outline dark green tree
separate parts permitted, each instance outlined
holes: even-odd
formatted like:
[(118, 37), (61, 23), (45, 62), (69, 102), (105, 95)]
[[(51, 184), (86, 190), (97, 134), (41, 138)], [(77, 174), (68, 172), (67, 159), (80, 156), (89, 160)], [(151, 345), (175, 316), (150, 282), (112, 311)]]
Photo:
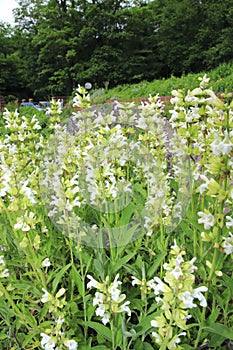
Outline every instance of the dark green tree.
[(164, 77), (168, 77), (172, 74), (176, 75), (180, 75), (196, 69), (199, 65), (201, 61), (198, 57), (200, 57), (200, 53), (196, 44), (196, 38), (199, 27), (201, 24), (200, 1), (196, 0), (181, 0), (177, 1), (169, 0), (159, 0), (153, 2), (154, 10), (157, 14), (158, 18), (158, 54), (163, 64), (162, 66), (163, 72), (161, 72)]
[(210, 69), (223, 62), (228, 62), (232, 60), (233, 10), (232, 0), (226, 0), (222, 2), (211, 0), (156, 0), (152, 1), (140, 0), (29, 0), (18, 0), (19, 8), (14, 10), (16, 26), (12, 28), (1, 25), (0, 34), (1, 51), (0, 56), (1, 73), (0, 78), (0, 94), (16, 94), (23, 97), (48, 98), (54, 95), (70, 95), (74, 87), (89, 81), (96, 87), (113, 86), (124, 83), (131, 83), (174, 75), (178, 76), (190, 72), (198, 72)]
[(125, 82), (138, 82), (142, 80), (151, 80), (157, 78), (161, 69), (161, 62), (158, 53), (158, 34), (157, 36), (158, 29), (157, 14), (152, 5), (139, 4), (138, 6), (134, 6), (126, 10), (124, 15), (126, 19), (125, 28), (124, 27), (125, 34), (121, 43), (122, 53), (121, 60), (121, 64), (118, 68), (121, 72), (121, 79)]
[(1, 22), (0, 25), (0, 45), (1, 49), (0, 54), (0, 95), (7, 97), (7, 96), (11, 96), (16, 98), (20, 98), (24, 94), (27, 89), (25, 88), (26, 84), (26, 77), (24, 73), (23, 65), (20, 58), (19, 39), (15, 33), (13, 28), (8, 24)]
[(217, 66), (221, 63), (225, 62), (229, 62), (233, 57), (233, 49), (232, 45), (233, 31), (233, 2), (230, 0), (226, 0), (222, 2), (211, 0), (200, 0), (200, 6), (201, 18), (200, 25), (196, 39), (199, 46), (199, 49), (202, 53), (202, 57), (204, 68), (208, 70)]

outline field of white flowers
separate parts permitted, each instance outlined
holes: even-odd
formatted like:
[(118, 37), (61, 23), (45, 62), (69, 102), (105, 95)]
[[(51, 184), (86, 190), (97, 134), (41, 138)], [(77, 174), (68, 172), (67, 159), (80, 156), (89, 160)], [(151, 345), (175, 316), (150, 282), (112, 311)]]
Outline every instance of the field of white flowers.
[(59, 106), (54, 100), (45, 134), (38, 117), (6, 110), (3, 114), (4, 124), (0, 138), (0, 314), (0, 350), (29, 350), (33, 349), (56, 350), (100, 350), (233, 349), (233, 281), (232, 276), (233, 234), (233, 102), (231, 94), (223, 94), (221, 100), (208, 86), (209, 80), (205, 75), (194, 90), (173, 90), (169, 112), (158, 95), (149, 96), (148, 101), (140, 104), (115, 102), (94, 107), (87, 91), (79, 86), (73, 101), (77, 109), (66, 123), (61, 123)]

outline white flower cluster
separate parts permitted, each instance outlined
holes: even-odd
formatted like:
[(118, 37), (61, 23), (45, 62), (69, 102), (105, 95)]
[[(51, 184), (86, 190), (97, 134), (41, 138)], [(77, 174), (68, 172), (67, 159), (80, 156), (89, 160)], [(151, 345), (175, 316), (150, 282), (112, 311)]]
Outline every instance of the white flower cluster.
[(35, 223), (36, 225), (37, 220), (34, 213), (26, 211), (24, 215), (23, 216), (16, 219), (17, 221), (18, 222), (14, 225), (14, 229), (17, 230), (22, 230), (23, 232), (27, 232), (30, 230), (35, 228)]
[(197, 268), (194, 264), (195, 258), (189, 261), (184, 261), (183, 256), (185, 255), (185, 251), (181, 250), (174, 240), (174, 244), (171, 248), (170, 253), (172, 256), (169, 262), (163, 265), (166, 272), (164, 277), (164, 281), (157, 277), (150, 281), (149, 282), (150, 287), (154, 292), (157, 302), (161, 303), (161, 314), (154, 319), (151, 323), (152, 327), (158, 328), (158, 332), (153, 332), (152, 335), (154, 337), (157, 344), (166, 344), (168, 349), (179, 349), (180, 337), (186, 335), (186, 332), (177, 333), (177, 328), (183, 330), (187, 329), (186, 321), (191, 317), (187, 310), (198, 306), (194, 303), (194, 299), (198, 299), (201, 307), (206, 307), (207, 305), (206, 299), (202, 293), (207, 291), (209, 289), (204, 286), (193, 288), (195, 280), (194, 272), (196, 272)]
[(233, 254), (233, 234), (229, 232), (229, 236), (227, 237), (223, 237), (223, 241), (222, 246), (224, 250), (227, 255)]
[(65, 298), (59, 299), (59, 298), (65, 294), (65, 290), (66, 289), (62, 288), (56, 293), (55, 297), (48, 292), (48, 291), (43, 288), (42, 289), (44, 293), (41, 299), (41, 302), (44, 303), (49, 303), (49, 312), (55, 312), (59, 309), (63, 308), (66, 303)]
[[(215, 249), (221, 248), (227, 255), (231, 255), (233, 250), (232, 243), (232, 233), (228, 231), (233, 226), (231, 217), (232, 213), (233, 195), (233, 163), (232, 159), (233, 143), (233, 102), (229, 101), (233, 94), (224, 94), (220, 97), (206, 87), (210, 79), (205, 76), (200, 81), (200, 86), (185, 95), (185, 90), (172, 91), (173, 97), (170, 102), (175, 105), (171, 112), (171, 122), (173, 127), (182, 136), (189, 148), (189, 153), (192, 157), (194, 181), (196, 181), (197, 191), (205, 204), (198, 213), (198, 223), (204, 226), (204, 230), (201, 234), (202, 241), (206, 243), (213, 244)], [(219, 271), (214, 272), (218, 275), (222, 273)], [(215, 271), (213, 266), (210, 271)], [(216, 205), (212, 205), (215, 201)]]
[(214, 134), (214, 140), (210, 145), (210, 147), (214, 155), (217, 156), (221, 154), (223, 155), (227, 155), (231, 152), (233, 145), (233, 144), (229, 138), (229, 134), (227, 130), (225, 130), (224, 137), (222, 140), (218, 134)]
[(90, 107), (91, 102), (90, 95), (86, 89), (87, 88), (80, 86), (78, 83), (78, 88), (76, 89), (76, 93), (73, 99), (73, 106), (75, 107), (82, 108), (86, 108)]
[[(158, 97), (150, 97), (149, 102), (138, 107), (134, 104), (121, 105), (117, 101), (110, 111), (105, 109), (90, 109), (75, 113), (74, 118), (77, 128), (73, 136), (64, 127), (57, 128), (44, 154), (42, 168), (41, 185), (49, 210), (49, 216), (62, 227), (67, 226), (74, 236), (80, 235), (84, 241), (90, 237), (90, 225), (84, 225), (80, 214), (87, 205), (99, 212), (104, 219), (95, 222), (97, 229), (101, 230), (104, 221), (108, 220), (108, 213), (115, 213), (115, 221), (121, 210), (134, 203), (135, 209), (130, 218), (141, 223), (140, 232), (150, 235), (154, 232), (156, 226), (161, 224), (171, 228), (181, 220), (183, 207), (189, 197), (187, 181), (189, 177), (184, 160), (185, 155), (185, 147), (179, 147), (180, 142), (171, 135), (166, 119), (162, 115), (164, 106)], [(137, 203), (135, 199), (140, 197), (141, 200)], [(179, 186), (179, 192), (174, 190)], [(169, 142), (171, 137), (174, 142)], [(97, 236), (93, 232), (93, 237)]]
[(198, 223), (200, 224), (204, 224), (204, 228), (207, 230), (214, 226), (215, 220), (214, 222), (214, 217), (211, 213), (207, 212), (209, 213), (203, 212), (198, 212), (198, 216), (201, 218), (198, 219)]
[(116, 314), (126, 312), (128, 316), (131, 316), (131, 311), (129, 307), (130, 301), (125, 301), (122, 305), (122, 302), (126, 299), (126, 295), (121, 293), (120, 289), (118, 287), (123, 283), (119, 280), (118, 282), (119, 274), (117, 274), (113, 282), (110, 283), (108, 275), (103, 283), (96, 281), (91, 275), (87, 275), (88, 279), (90, 280), (87, 285), (87, 288), (95, 288), (98, 290), (95, 294), (93, 301), (93, 306), (98, 306), (96, 310), (96, 315), (102, 317), (102, 323), (105, 325), (110, 322), (111, 318)]
[(41, 157), (41, 150), (43, 147), (45, 142), (40, 132), (41, 127), (36, 117), (34, 116), (30, 118), (23, 116), (19, 117), (18, 111), (12, 112), (6, 111), (2, 114), (5, 121), (5, 127), (7, 131), (3, 142), (0, 142), (0, 157), (1, 161), (0, 176), (0, 195), (7, 204), (7, 209), (11, 211), (17, 211), (19, 208), (23, 210), (38, 203), (38, 168)]
[(42, 338), (41, 341), (41, 345), (42, 349), (47, 350), (62, 350), (64, 349), (63, 344), (67, 350), (77, 350), (78, 346), (78, 343), (74, 340), (64, 340), (64, 341), (61, 348), (58, 344), (57, 346), (57, 338), (53, 336), (51, 336), (43, 332), (40, 334)]
[(46, 333), (43, 332), (40, 334), (42, 338), (41, 341), (41, 347), (45, 350), (64, 350), (65, 345), (65, 349), (72, 350), (77, 350), (79, 344), (75, 340), (71, 340), (66, 338), (65, 333), (62, 329), (62, 326), (65, 320), (61, 311), (60, 310), (65, 306), (66, 302), (64, 296), (61, 300), (60, 298), (65, 294), (65, 290), (66, 289), (62, 288), (56, 293), (55, 297), (50, 294), (46, 289), (42, 289), (44, 293), (41, 299), (41, 303), (49, 303), (49, 312), (56, 316), (54, 318), (54, 326), (52, 326), (50, 330), (45, 330), (48, 332)]

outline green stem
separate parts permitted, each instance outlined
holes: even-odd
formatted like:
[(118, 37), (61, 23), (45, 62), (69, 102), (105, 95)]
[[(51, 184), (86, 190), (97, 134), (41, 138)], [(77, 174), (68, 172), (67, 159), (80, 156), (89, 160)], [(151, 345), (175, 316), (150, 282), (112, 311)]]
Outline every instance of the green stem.
[(115, 350), (115, 333), (114, 320), (112, 319), (110, 323), (111, 328), (112, 340), (112, 350)]
[[(190, 184), (191, 202), (191, 207), (192, 217), (196, 212), (194, 200), (193, 189), (194, 188), (193, 184), (192, 167), (191, 159), (190, 155), (188, 159), (189, 169), (189, 174)], [(195, 227), (193, 229), (193, 249), (194, 255), (192, 256), (196, 257), (197, 255), (197, 240), (198, 242), (197, 235), (197, 231)]]
[(38, 257), (35, 253), (34, 249), (32, 248), (33, 246), (30, 235), (28, 233), (28, 237), (29, 243), (25, 249), (24, 252), (26, 256), (27, 261), (31, 266), (34, 273), (37, 278), (37, 279), (42, 285), (44, 289), (47, 286), (44, 275), (40, 268), (38, 268), (40, 262), (38, 262)]
[(208, 279), (208, 283), (212, 282), (213, 283), (212, 279), (213, 277), (214, 272), (215, 274), (217, 260), (218, 256), (218, 249), (216, 248), (214, 248), (214, 253), (213, 257), (210, 271)]
[[(71, 268), (74, 264), (73, 251), (73, 243), (70, 238), (69, 240), (68, 238), (68, 244), (70, 252)], [(71, 282), (70, 295), (70, 300), (73, 300), (74, 284), (74, 280), (75, 279), (71, 278)]]
[(11, 218), (10, 213), (9, 215), (10, 211), (8, 210), (7, 210), (6, 206), (1, 196), (0, 199), (0, 208), (3, 208), (3, 210), (5, 213), (10, 224), (10, 225), (14, 231), (14, 225)]
[(162, 222), (162, 218), (161, 220), (160, 227), (160, 234), (161, 244), (165, 243), (164, 242), (164, 233), (165, 229), (164, 231), (164, 226)]
[[(194, 346), (195, 349), (199, 348), (198, 347), (199, 342), (201, 337), (202, 331), (202, 324), (199, 324), (199, 327), (197, 335)], [(205, 315), (204, 316), (205, 318)], [(203, 320), (203, 317), (202, 318)]]
[[(143, 302), (143, 309), (141, 313), (140, 314), (140, 320), (143, 320), (147, 315), (148, 302), (147, 301), (147, 294), (146, 287), (147, 289), (146, 282), (146, 275), (145, 264), (143, 260), (142, 271), (142, 277), (141, 294), (141, 299)], [(146, 336), (146, 334), (142, 334), (142, 338), (141, 339), (143, 343)]]
[[(199, 256), (201, 260), (202, 260), (205, 255), (205, 253), (203, 251), (203, 241), (204, 240), (200, 239), (200, 243)], [(199, 197), (199, 201), (201, 201), (201, 211), (204, 212), (204, 199), (202, 195), (200, 199)], [(205, 252), (208, 253), (208, 252), (209, 251)]]
[[(199, 327), (197, 335), (195, 342), (194, 348), (197, 349), (198, 347), (198, 346), (201, 336), (203, 328), (203, 324), (206, 318), (206, 309), (204, 306), (202, 309), (201, 318), (199, 322)], [(207, 291), (205, 294), (205, 299), (208, 300), (209, 291), (209, 287)]]
[[(106, 229), (108, 233), (109, 244), (110, 256), (111, 262), (115, 263), (115, 250), (113, 246), (112, 237), (112, 229), (110, 219), (111, 221), (111, 213), (109, 213), (108, 207), (106, 203), (105, 207), (106, 215), (107, 220), (106, 225), (107, 226)], [(115, 203), (114, 204), (115, 206)]]
[(83, 302), (84, 320), (84, 339), (88, 339), (87, 335), (88, 329), (87, 325), (86, 327), (87, 319), (87, 312), (86, 310), (87, 308), (85, 295), (86, 291), (85, 286), (85, 275), (82, 257), (82, 252), (80, 252), (80, 265), (82, 280), (82, 296)]

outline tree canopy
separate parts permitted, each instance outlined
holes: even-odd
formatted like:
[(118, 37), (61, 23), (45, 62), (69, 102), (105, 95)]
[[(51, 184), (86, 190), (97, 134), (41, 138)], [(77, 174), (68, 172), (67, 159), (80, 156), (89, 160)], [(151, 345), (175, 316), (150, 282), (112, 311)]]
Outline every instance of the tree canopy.
[(186, 73), (212, 69), (222, 62), (229, 62), (233, 56), (233, 49), (231, 44), (233, 33), (233, 4), (231, 0), (226, 0), (222, 2), (211, 0), (154, 0), (149, 1), (137, 0), (133, 1), (101, 0), (18, 0), (19, 7), (14, 10), (15, 22), (14, 28), (4, 22), (0, 22), (0, 95), (8, 96), (12, 95), (18, 98), (29, 96), (37, 98), (48, 98), (54, 95), (70, 95), (77, 84), (83, 84), (88, 81), (95, 87), (102, 87), (108, 85), (112, 87), (124, 83), (130, 83), (167, 77), (172, 75), (179, 76)]

